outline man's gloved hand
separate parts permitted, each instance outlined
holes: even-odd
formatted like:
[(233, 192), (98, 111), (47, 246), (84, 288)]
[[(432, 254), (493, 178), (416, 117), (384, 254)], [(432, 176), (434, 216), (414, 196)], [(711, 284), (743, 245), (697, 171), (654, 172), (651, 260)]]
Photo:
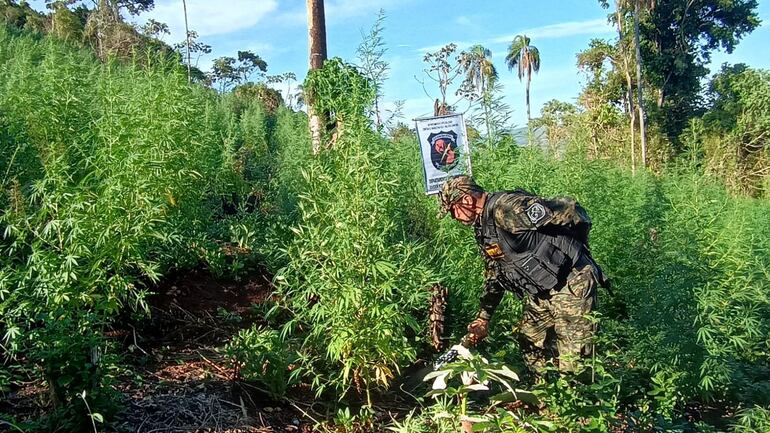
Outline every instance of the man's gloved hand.
[(488, 332), (489, 320), (481, 318), (477, 318), (472, 322), (468, 326), (468, 333), (467, 338), (472, 345), (476, 345), (488, 336)]

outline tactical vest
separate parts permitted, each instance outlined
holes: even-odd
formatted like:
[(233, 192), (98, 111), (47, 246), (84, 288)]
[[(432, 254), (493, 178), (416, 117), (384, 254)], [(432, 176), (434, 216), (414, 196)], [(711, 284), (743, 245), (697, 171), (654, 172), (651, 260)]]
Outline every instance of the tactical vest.
[[(520, 252), (515, 249), (520, 242), (515, 234), (497, 227), (492, 213), (498, 200), (509, 192), (497, 192), (489, 195), (479, 224), (476, 228), (476, 239), (489, 265), (497, 267), (498, 274), (503, 276), (518, 289), (522, 289), (532, 294), (548, 291), (565, 282), (574, 264), (578, 262), (586, 249), (584, 240), (564, 234), (538, 232), (535, 246)], [(550, 209), (546, 209), (535, 197), (520, 191), (511, 193), (531, 196), (533, 204), (521, 210), (516, 216), (532, 223), (535, 231), (543, 217), (542, 213), (549, 213)], [(578, 235), (587, 241), (587, 229), (584, 236)]]

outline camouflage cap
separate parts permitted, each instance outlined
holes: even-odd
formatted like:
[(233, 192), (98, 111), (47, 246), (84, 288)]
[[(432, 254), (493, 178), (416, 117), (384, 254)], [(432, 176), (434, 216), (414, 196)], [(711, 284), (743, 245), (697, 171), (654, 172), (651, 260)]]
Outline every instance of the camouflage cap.
[(482, 193), (486, 191), (478, 185), (472, 177), (467, 175), (458, 175), (449, 179), (443, 184), (439, 194), (439, 198), (441, 203), (441, 207), (439, 217), (445, 216), (449, 211), (451, 206), (460, 200), (464, 195), (471, 193)]

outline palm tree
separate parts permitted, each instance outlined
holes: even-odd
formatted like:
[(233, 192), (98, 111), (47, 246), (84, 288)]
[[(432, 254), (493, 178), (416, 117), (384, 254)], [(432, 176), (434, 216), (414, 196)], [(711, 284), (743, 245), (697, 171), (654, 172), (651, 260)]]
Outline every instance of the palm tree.
[(484, 109), (487, 134), (487, 138), (490, 139), (491, 133), (489, 105), (489, 96), (490, 90), (498, 77), (497, 71), (491, 60), (492, 54), (490, 50), (480, 45), (475, 45), (466, 52), (463, 52), (459, 58), (460, 65), (466, 76), (464, 82), (472, 96), (470, 99), (481, 98), (482, 104)]
[(533, 70), (536, 74), (540, 68), (540, 55), (537, 47), (530, 45), (530, 38), (525, 35), (517, 35), (513, 40), (509, 48), (506, 57), (506, 63), (510, 71), (517, 67), (517, 74), (520, 81), (526, 75), (527, 79), (526, 94), (527, 115), (528, 121), (531, 119), (530, 112), (530, 83)]
[(499, 77), (496, 69), (491, 60), (492, 54), (490, 50), (480, 45), (474, 45), (468, 51), (463, 53), (460, 57), (460, 64), (466, 75), (466, 82), (472, 86), (478, 96), (483, 95), (491, 85)]

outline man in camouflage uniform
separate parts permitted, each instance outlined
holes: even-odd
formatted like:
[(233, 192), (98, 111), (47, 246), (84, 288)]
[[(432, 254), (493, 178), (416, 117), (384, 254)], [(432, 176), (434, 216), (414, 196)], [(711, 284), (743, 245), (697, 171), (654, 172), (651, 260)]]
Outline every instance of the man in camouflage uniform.
[(522, 190), (488, 193), (469, 176), (461, 175), (450, 179), (443, 185), (440, 196), (443, 211), (462, 223), (473, 227), (476, 239), (485, 262), (485, 284), (478, 314), (469, 326), (466, 340), (475, 345), (487, 336), (489, 322), (505, 291), (511, 291), (525, 302), (524, 316), (519, 328), (525, 362), (534, 370), (540, 370), (548, 357), (557, 358), (560, 371), (574, 371), (577, 358), (591, 354), (593, 347), (591, 341), (595, 327), (588, 314), (596, 307), (597, 286), (606, 281), (599, 267), (592, 258), (587, 245), (590, 220), (581, 206), (570, 198), (543, 199)]

